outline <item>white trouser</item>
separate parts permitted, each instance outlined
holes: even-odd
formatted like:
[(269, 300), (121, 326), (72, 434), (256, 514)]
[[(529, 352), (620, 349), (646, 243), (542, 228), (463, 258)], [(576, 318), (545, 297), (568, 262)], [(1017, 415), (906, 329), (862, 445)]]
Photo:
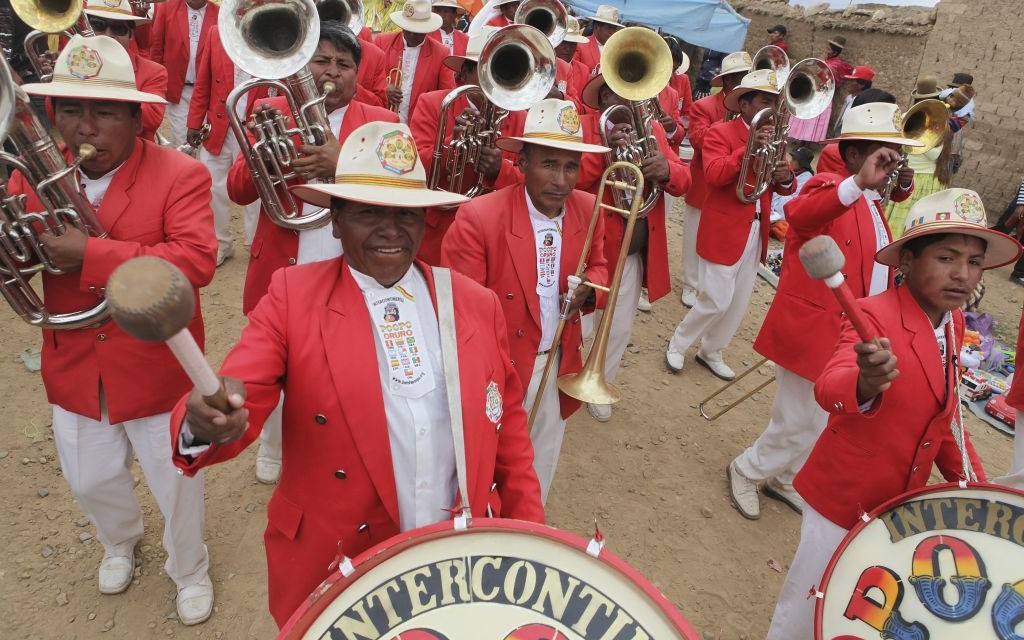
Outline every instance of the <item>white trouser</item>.
[(684, 290), (689, 289), (697, 290), (699, 277), (698, 256), (696, 248), (697, 240), (697, 230), (699, 225), (701, 210), (686, 203), (683, 209), (682, 263), (682, 280)]
[(283, 403), (284, 399), (283, 392), (277, 405), (269, 415), (265, 421), (260, 436), (260, 444), (259, 455), (280, 462), (282, 457), (282, 427)]
[(991, 479), (992, 482), (1024, 490), (1024, 411), (1018, 411), (1015, 421), (1014, 450), (1010, 469), (1008, 475), (998, 478)]
[[(556, 360), (542, 395), (536, 418), (531, 428), (530, 435), (534, 450), (534, 467), (540, 483), (542, 503), (545, 503), (554, 477), (563, 440), (566, 422), (561, 416), (559, 395), (557, 381), (560, 356), (556, 356)], [(539, 355), (536, 359), (524, 403), (528, 416), (533, 407), (543, 374), (548, 355)]]
[(180, 474), (173, 464), (169, 428), (170, 413), (164, 413), (110, 425), (104, 405), (100, 422), (53, 405), (53, 432), (62, 471), (79, 506), (96, 528), (96, 536), (108, 556), (129, 556), (143, 534), (143, 514), (133, 492), (132, 460), (133, 452), (138, 459), (149, 487), (164, 518), (163, 545), (168, 555), (164, 568), (179, 589), (194, 585), (206, 576), (209, 565), (208, 551), (203, 541), (204, 513), (204, 476), (201, 470), (192, 478)]
[[(230, 208), (232, 204), (226, 191), (227, 174), (235, 158), (238, 154), (239, 147), (234, 135), (229, 131), (219, 155), (211, 154), (204, 146), (200, 148), (198, 159), (209, 169), (212, 178), (211, 197), (211, 207), (213, 211), (215, 229), (219, 248), (222, 252), (229, 250), (232, 245), (232, 238), (230, 228)], [(246, 225), (248, 228), (248, 216), (250, 205), (246, 210)]]
[[(636, 315), (636, 306), (640, 296), (643, 279), (643, 262), (641, 253), (630, 254), (624, 263), (608, 342), (605, 374), (608, 382), (614, 382), (621, 363), (622, 357), (629, 343)], [(585, 338), (590, 338), (603, 318), (603, 310), (599, 310), (594, 313), (584, 316), (582, 327)]]
[(738, 328), (746, 311), (752, 291), (759, 261), (761, 246), (759, 222), (755, 221), (751, 226), (747, 242), (739, 261), (732, 265), (722, 265), (699, 258), (699, 292), (696, 303), (676, 328), (671, 341), (674, 348), (683, 355), (699, 338), (701, 356), (707, 360), (722, 361), (722, 352), (728, 345)]
[(806, 460), (817, 439), (827, 424), (828, 413), (821, 408), (815, 399), (813, 389), (814, 383), (776, 364), (776, 392), (772, 407), (768, 426), (751, 447), (747, 448), (735, 461), (742, 476), (754, 481), (763, 481), (774, 477), (785, 487), (791, 487), (794, 477)]
[(171, 144), (175, 147), (181, 146), (186, 142), (187, 120), (191, 97), (193, 92), (193, 86), (187, 84), (183, 86), (180, 100), (176, 103), (167, 102), (165, 113), (167, 119), (170, 125), (171, 133)]
[(800, 540), (794, 557), (780, 593), (772, 618), (766, 640), (814, 640), (814, 613), (816, 598), (807, 598), (810, 588), (820, 589), (821, 580), (831, 558), (848, 531), (828, 520), (809, 506), (803, 509)]

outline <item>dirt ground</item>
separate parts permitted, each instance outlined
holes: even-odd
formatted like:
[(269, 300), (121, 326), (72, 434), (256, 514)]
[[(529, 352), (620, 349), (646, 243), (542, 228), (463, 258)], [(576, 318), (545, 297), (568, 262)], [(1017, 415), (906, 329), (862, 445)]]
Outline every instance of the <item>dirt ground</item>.
[[(677, 209), (669, 221), (675, 293), (655, 303), (651, 314), (640, 313), (619, 381), (624, 397), (609, 424), (597, 424), (583, 409), (569, 421), (562, 458), (548, 504), (548, 523), (583, 536), (591, 535), (596, 517), (612, 550), (646, 574), (678, 607), (705, 639), (763, 638), (784, 574), (771, 566), (787, 568), (798, 538), (799, 516), (780, 503), (762, 498), (762, 519), (745, 521), (728, 501), (724, 470), (730, 459), (755, 439), (765, 425), (775, 387), (771, 386), (714, 423), (700, 418), (696, 403), (722, 384), (699, 366), (676, 376), (666, 371), (662, 349), (684, 310), (678, 299), (680, 218)], [(103, 552), (63, 481), (52, 441), (50, 416), (39, 374), (28, 371), (18, 357), (25, 349), (40, 348), (40, 334), (3, 308), (0, 344), (0, 404), (0, 541), (0, 638), (272, 638), (277, 630), (266, 609), (266, 578), (262, 535), (271, 488), (255, 482), (253, 448), (235, 461), (212, 468), (207, 475), (207, 538), (218, 605), (210, 621), (195, 628), (182, 627), (175, 616), (173, 583), (163, 574), (162, 519), (142, 479), (136, 492), (147, 518), (141, 568), (127, 593), (104, 597), (97, 592), (96, 571)], [(219, 364), (242, 328), (241, 294), (247, 258), (239, 237), (235, 239), (239, 255), (225, 264), (203, 294), (210, 361)], [(1008, 281), (1005, 269), (989, 274), (982, 308), (1002, 322), (1001, 336), (1012, 345), (1024, 291)], [(760, 359), (750, 347), (773, 295), (773, 289), (759, 278), (749, 312), (726, 358), (739, 371)], [(1011, 440), (968, 414), (966, 419), (991, 476), (1003, 473), (1010, 463)], [(772, 374), (765, 366), (753, 378)]]

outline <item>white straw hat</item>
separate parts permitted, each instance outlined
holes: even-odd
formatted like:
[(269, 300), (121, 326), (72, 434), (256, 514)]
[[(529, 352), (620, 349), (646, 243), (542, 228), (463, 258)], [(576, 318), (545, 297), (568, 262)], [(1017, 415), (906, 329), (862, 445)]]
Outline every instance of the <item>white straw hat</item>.
[(461, 5), (460, 6), (456, 0), (433, 0), (432, 5), (433, 8), (448, 8), (459, 9)]
[(589, 42), (589, 38), (583, 34), (578, 19), (573, 16), (568, 16), (567, 19), (566, 33), (564, 39), (565, 41), (583, 44)]
[(573, 102), (555, 99), (544, 99), (529, 109), (525, 121), (523, 136), (498, 138), (495, 144), (502, 150), (518, 153), (526, 143), (579, 152), (604, 153), (609, 151), (608, 147), (584, 143), (580, 118)]
[(91, 0), (83, 10), (86, 15), (103, 19), (135, 23), (137, 25), (151, 22), (148, 18), (135, 15), (128, 0)]
[(750, 54), (745, 51), (741, 51), (729, 54), (723, 59), (720, 71), (712, 80), (712, 86), (717, 87), (722, 87), (722, 77), (736, 73), (747, 73), (751, 71), (753, 62)]
[(338, 159), (334, 184), (307, 184), (290, 187), (291, 191), (300, 199), (319, 207), (329, 207), (332, 197), (383, 206), (429, 207), (461, 204), (469, 199), (464, 196), (441, 190), (427, 189), (425, 171), (418, 155), (416, 144), (406, 124), (375, 121), (365, 124), (351, 132), (343, 144)]
[(623, 26), (620, 21), (620, 10), (616, 7), (608, 5), (599, 5), (597, 9), (596, 15), (590, 18), (591, 21), (595, 21), (622, 27)]
[(469, 37), (465, 55), (452, 55), (448, 56), (443, 60), (443, 64), (454, 71), (459, 71), (464, 60), (469, 60), (477, 63), (481, 52), (489, 37), (501, 28), (488, 25), (484, 25), (478, 32)]
[(391, 13), (390, 18), (400, 29), (415, 33), (427, 34), (438, 30), (441, 26), (443, 21), (439, 15), (433, 13), (430, 0), (407, 0), (403, 6), (402, 10)]
[(691, 61), (688, 55), (684, 52), (682, 52), (682, 61), (679, 66), (675, 69), (674, 73), (679, 74), (685, 74), (688, 70), (690, 66)]
[(839, 142), (846, 140), (864, 140), (894, 143), (906, 146), (921, 147), (925, 144), (915, 139), (905, 137), (902, 128), (902, 113), (897, 105), (888, 103), (867, 103), (847, 110), (843, 118), (842, 130), (839, 136), (825, 141), (826, 143)]
[(135, 76), (129, 55), (122, 45), (108, 36), (84, 37), (76, 35), (71, 38), (58, 57), (54, 66), (53, 81), (23, 85), (23, 89), (31, 95), (143, 103), (166, 104), (166, 100), (159, 96), (137, 90)]
[(976, 192), (967, 189), (956, 188), (945, 190), (923, 197), (914, 204), (908, 212), (902, 236), (878, 252), (875, 257), (876, 262), (897, 267), (901, 248), (912, 239), (927, 235), (952, 233), (968, 235), (980, 238), (987, 243), (983, 268), (988, 269), (999, 267), (1016, 261), (1022, 253), (1021, 245), (1008, 235), (987, 228), (987, 218), (981, 198)]
[(776, 95), (780, 93), (778, 77), (775, 71), (764, 69), (759, 69), (746, 74), (741, 81), (726, 97), (724, 102), (727, 109), (731, 111), (739, 111), (738, 102), (740, 97), (754, 91), (759, 91)]

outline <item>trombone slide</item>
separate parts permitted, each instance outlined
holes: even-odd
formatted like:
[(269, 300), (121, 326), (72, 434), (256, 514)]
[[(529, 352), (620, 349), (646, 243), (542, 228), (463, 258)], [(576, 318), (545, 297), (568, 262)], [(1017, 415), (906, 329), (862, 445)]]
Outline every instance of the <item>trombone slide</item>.
[(727, 390), (731, 388), (741, 380), (750, 374), (769, 362), (767, 358), (763, 358), (731, 381), (699, 402), (698, 408), (701, 416), (709, 421), (713, 421), (720, 417), (769, 385), (775, 380), (775, 376), (771, 376), (741, 397), (713, 414), (709, 415), (704, 407), (715, 398)]

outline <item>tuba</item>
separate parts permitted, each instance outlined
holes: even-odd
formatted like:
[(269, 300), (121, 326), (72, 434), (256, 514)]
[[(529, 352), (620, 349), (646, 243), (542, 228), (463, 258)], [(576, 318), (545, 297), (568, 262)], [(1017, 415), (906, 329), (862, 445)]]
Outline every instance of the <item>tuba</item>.
[(557, 47), (566, 37), (568, 22), (568, 14), (563, 4), (557, 0), (526, 0), (520, 4), (515, 13), (513, 23), (534, 27), (546, 36), (553, 47)]
[[(604, 145), (613, 149), (608, 155), (609, 164), (621, 161), (628, 162), (640, 167), (644, 159), (657, 151), (657, 142), (653, 132), (652, 125), (661, 106), (654, 107), (657, 97), (669, 82), (673, 69), (670, 49), (664, 39), (654, 31), (641, 27), (628, 27), (617, 32), (608, 39), (601, 54), (600, 68), (606, 83), (616, 94), (630, 102), (629, 106), (615, 105), (604, 111), (599, 120), (599, 127)], [(641, 218), (648, 214), (662, 193), (663, 186), (650, 183), (643, 194), (643, 203), (639, 211)], [(608, 143), (608, 132), (612, 125), (627, 123), (627, 144), (622, 148)], [(613, 191), (617, 208), (627, 210), (631, 207), (625, 202), (626, 192), (618, 189)], [(616, 176), (614, 180), (628, 179), (630, 175)]]
[[(308, 145), (323, 145), (330, 129), (323, 102), (335, 86), (327, 82), (322, 93), (317, 87), (307, 64), (318, 46), (320, 18), (312, 0), (224, 0), (219, 13), (218, 27), (225, 51), (237, 66), (254, 77), (233, 89), (226, 102), (228, 119), (267, 214), (275, 224), (293, 230), (316, 229), (330, 222), (330, 208), (320, 208), (308, 214), (303, 214), (303, 205), (287, 189), (287, 182), (299, 178), (290, 166), (299, 153), (292, 138), (296, 136)], [(255, 111), (247, 124), (238, 117), (236, 107), (240, 98), (257, 86), (271, 86), (287, 99), (295, 125), (290, 127), (286, 116), (272, 110)], [(253, 131), (256, 140), (251, 143), (246, 134), (247, 129)]]
[(6, 169), (20, 172), (46, 209), (37, 213), (24, 210), (25, 196), (9, 194), (6, 181), (0, 184), (0, 292), (16, 312), (29, 324), (48, 329), (75, 329), (104, 320), (108, 313), (106, 299), (87, 310), (55, 314), (48, 311), (28, 280), (41, 270), (58, 275), (66, 273), (53, 264), (39, 238), (42, 230), (60, 236), (70, 224), (90, 235), (103, 238), (105, 234), (75, 175), (81, 161), (95, 155), (95, 149), (88, 145), (81, 146), (79, 159), (69, 165), (35, 112), (28, 96), (13, 80), (13, 73), (5, 60), (0, 60), (0, 139), (6, 139), (18, 154), (0, 151), (0, 162)]
[[(777, 109), (767, 108), (756, 113), (750, 124), (750, 134), (741, 166), (736, 191), (737, 198), (744, 203), (754, 203), (767, 191), (776, 165), (785, 158), (790, 115), (794, 115), (802, 119), (811, 119), (823, 113), (831, 103), (835, 88), (833, 77), (827, 65), (820, 60), (813, 58), (804, 59), (791, 68), (785, 52), (771, 44), (756, 52), (751, 65), (756, 70), (766, 69), (775, 72), (781, 95)], [(767, 145), (757, 145), (755, 133), (759, 128), (768, 124), (774, 124), (774, 137)]]
[(84, 12), (84, 0), (11, 0), (12, 8), (24, 22), (34, 29), (26, 37), (24, 43), (25, 53), (40, 82), (49, 82), (52, 78), (52, 73), (43, 73), (43, 56), (47, 46), (46, 40), (50, 34), (62, 34), (68, 37), (78, 34), (88, 38), (95, 35)]
[[(473, 197), (484, 192), (484, 177), (480, 172), (472, 185), (465, 184), (466, 167), (478, 163), (482, 147), (494, 147), (501, 130), (501, 125), (510, 111), (527, 109), (550, 93), (555, 77), (555, 53), (548, 39), (537, 29), (524, 25), (510, 25), (499, 30), (490, 36), (480, 53), (478, 65), (478, 85), (464, 85), (453, 90), (443, 99), (440, 110), (440, 127), (431, 155), (428, 188), (438, 190), (443, 172), (449, 176), (445, 190)], [(473, 122), (446, 145), (449, 134), (448, 123), (454, 103), (462, 96), (474, 97), (476, 104), (482, 105)]]
[(886, 206), (897, 183), (899, 171), (907, 165), (909, 155), (917, 155), (925, 153), (942, 144), (949, 119), (949, 108), (945, 102), (935, 99), (927, 99), (914, 104), (902, 117), (901, 129), (903, 137), (916, 140), (925, 144), (921, 147), (903, 147), (901, 160), (894, 171), (890, 175), (882, 191), (882, 207)]

